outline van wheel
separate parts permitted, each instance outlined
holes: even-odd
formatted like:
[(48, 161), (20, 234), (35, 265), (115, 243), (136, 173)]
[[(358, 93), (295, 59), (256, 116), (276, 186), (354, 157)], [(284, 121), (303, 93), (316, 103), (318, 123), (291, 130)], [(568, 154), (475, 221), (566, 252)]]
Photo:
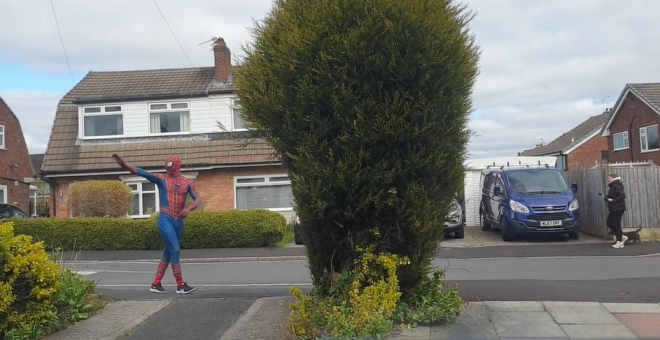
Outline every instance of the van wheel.
[(489, 222), (487, 220), (484, 213), (482, 212), (480, 213), (481, 225), (481, 230), (484, 231), (489, 231), (491, 230), (491, 226)]
[(515, 240), (515, 236), (510, 232), (509, 228), (505, 225), (505, 221), (502, 219), (500, 219), (500, 227), (502, 240), (506, 242), (513, 241)]
[(578, 232), (573, 232), (568, 234), (569, 238), (570, 239), (574, 240), (578, 240), (580, 237), (580, 233)]

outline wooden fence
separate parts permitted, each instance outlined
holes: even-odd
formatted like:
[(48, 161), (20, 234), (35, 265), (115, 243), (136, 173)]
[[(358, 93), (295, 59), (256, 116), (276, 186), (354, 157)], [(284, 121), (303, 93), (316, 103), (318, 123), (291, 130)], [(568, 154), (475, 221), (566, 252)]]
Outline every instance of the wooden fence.
[(624, 215), (623, 228), (660, 228), (660, 167), (655, 166), (639, 167), (620, 167), (604, 166), (597, 168), (564, 172), (565, 177), (569, 183), (578, 182), (578, 197), (582, 222), (584, 231), (590, 233), (598, 235), (606, 235), (608, 231), (606, 226), (607, 206), (598, 193), (607, 194), (607, 178), (610, 173), (615, 173), (620, 177), (625, 187), (627, 211)]

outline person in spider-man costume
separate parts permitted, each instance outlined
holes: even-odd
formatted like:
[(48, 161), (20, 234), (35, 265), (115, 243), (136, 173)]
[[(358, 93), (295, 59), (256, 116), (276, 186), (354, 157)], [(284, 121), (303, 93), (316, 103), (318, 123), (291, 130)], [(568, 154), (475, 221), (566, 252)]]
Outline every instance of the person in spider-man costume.
[[(167, 293), (160, 283), (170, 263), (177, 283), (176, 293), (187, 294), (196, 289), (190, 286), (183, 280), (180, 264), (180, 240), (183, 235), (183, 220), (199, 205), (200, 201), (192, 181), (182, 176), (180, 171), (181, 165), (180, 157), (173, 155), (166, 158), (166, 174), (155, 174), (126, 164), (120, 156), (113, 154), (113, 158), (123, 169), (140, 176), (155, 184), (159, 188), (160, 212), (157, 223), (158, 229), (165, 244), (163, 255), (158, 267), (155, 279), (150, 287), (150, 291), (156, 293)], [(188, 207), (184, 208), (187, 195), (190, 195), (193, 201)]]

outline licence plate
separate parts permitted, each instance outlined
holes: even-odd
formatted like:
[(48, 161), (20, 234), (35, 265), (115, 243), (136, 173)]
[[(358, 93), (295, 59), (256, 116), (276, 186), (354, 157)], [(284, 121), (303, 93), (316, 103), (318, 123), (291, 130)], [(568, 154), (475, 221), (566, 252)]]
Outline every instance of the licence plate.
[(560, 220), (556, 220), (558, 221), (541, 221), (540, 224), (543, 227), (557, 226), (561, 226), (562, 225), (562, 221)]

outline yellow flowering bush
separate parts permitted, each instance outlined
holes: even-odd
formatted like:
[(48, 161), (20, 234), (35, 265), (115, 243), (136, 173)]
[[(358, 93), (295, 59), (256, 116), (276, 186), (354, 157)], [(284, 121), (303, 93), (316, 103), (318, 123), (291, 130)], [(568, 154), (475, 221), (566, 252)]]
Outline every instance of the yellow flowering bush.
[(22, 235), (14, 236), (13, 223), (2, 223), (0, 227), (0, 338), (4, 338), (6, 332), (15, 328), (37, 327), (42, 324), (49, 322), (53, 317), (53, 310), (52, 299), (59, 289), (60, 269), (58, 265), (51, 261), (41, 242), (33, 243), (30, 236)]
[(323, 338), (381, 338), (393, 330), (392, 315), (396, 308), (401, 296), (397, 274), (397, 270), (400, 266), (409, 264), (408, 259), (387, 253), (374, 254), (374, 246), (356, 249), (360, 255), (354, 262), (352, 269), (333, 275), (332, 295), (324, 298), (314, 294), (306, 295), (297, 287), (291, 287), (290, 292), (294, 298), (294, 302), (290, 306), (290, 316), (288, 324), (288, 331), (292, 338), (302, 340), (313, 340)]

